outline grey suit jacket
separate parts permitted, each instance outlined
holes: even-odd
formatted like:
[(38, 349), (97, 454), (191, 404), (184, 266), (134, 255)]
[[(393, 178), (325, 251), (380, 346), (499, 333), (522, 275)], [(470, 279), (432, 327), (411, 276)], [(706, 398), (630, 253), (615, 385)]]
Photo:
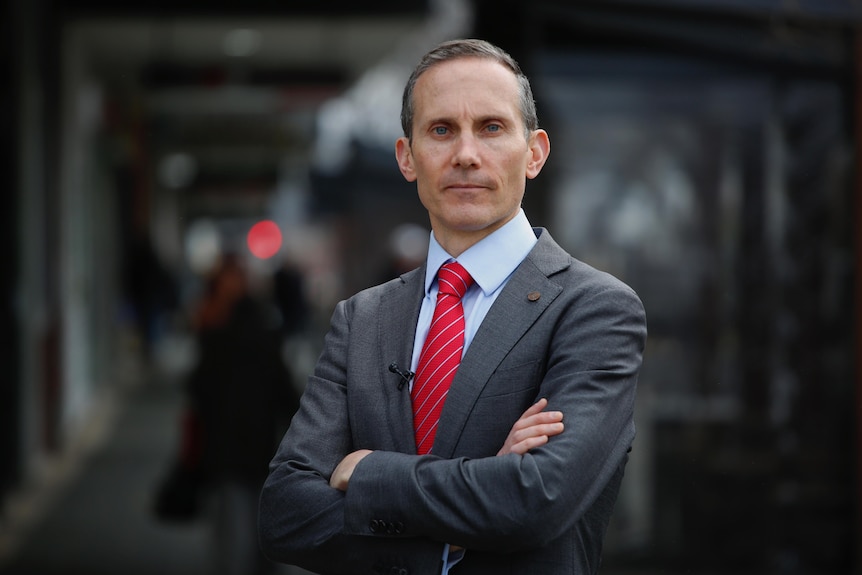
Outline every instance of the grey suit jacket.
[[(453, 570), (453, 575), (494, 574), (595, 574), (600, 563), (602, 540), (616, 499), (634, 433), (633, 413), (636, 383), (646, 337), (645, 313), (637, 295), (626, 284), (571, 257), (543, 229), (536, 229), (538, 243), (516, 270), (486, 316), (465, 355), (446, 400), (431, 456), (417, 456), (413, 435), (411, 399), (406, 386), (387, 367), (393, 362), (409, 367), (418, 314), (424, 293), (422, 268), (338, 303), (321, 357), (303, 395), (300, 408), (274, 457), (261, 497), (260, 528), (262, 546), (268, 557), (321, 573), (344, 574), (382, 573), (440, 575), (443, 542), (467, 548), (465, 557)], [(563, 411), (566, 431), (524, 455), (495, 456), (518, 417), (541, 396), (549, 400), (549, 409)], [(346, 494), (329, 487), (328, 478), (343, 457), (356, 449), (375, 450), (355, 468)]]

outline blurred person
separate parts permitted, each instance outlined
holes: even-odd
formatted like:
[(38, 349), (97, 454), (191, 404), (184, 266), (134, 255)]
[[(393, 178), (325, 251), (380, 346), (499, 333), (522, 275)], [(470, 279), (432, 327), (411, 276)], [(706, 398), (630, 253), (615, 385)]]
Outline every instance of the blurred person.
[(236, 255), (226, 255), (208, 280), (206, 294), (195, 310), (192, 320), (198, 343), (198, 361), (187, 382), (190, 404), (200, 423), (200, 466), (204, 480), (208, 514), (212, 521), (214, 536), (214, 573), (229, 575), (254, 575), (270, 571), (273, 566), (260, 552), (257, 535), (257, 504), (261, 486), (267, 474), (267, 466), (292, 415), (298, 407), (298, 394), (283, 363), (280, 351), (280, 336), (271, 319), (271, 313), (263, 303), (250, 294), (246, 271)]
[(168, 268), (163, 264), (148, 238), (136, 237), (131, 243), (123, 260), (123, 274), (124, 290), (132, 310), (136, 327), (141, 336), (142, 351), (148, 359), (159, 339), (163, 336), (168, 315), (178, 309), (180, 305), (179, 288), (175, 279)]
[(403, 134), (394, 147), (402, 176), (414, 183), (433, 227), (424, 264), (392, 281), (363, 291), (336, 305), (322, 354), (306, 386), (301, 405), (274, 458), (261, 496), (260, 523), (262, 546), (271, 558), (321, 573), (500, 574), (593, 574), (599, 569), (603, 539), (617, 496), (634, 435), (633, 404), (646, 336), (645, 312), (635, 292), (618, 280), (573, 258), (555, 243), (546, 229), (531, 227), (521, 206), (527, 180), (538, 176), (550, 152), (549, 136), (538, 125), (530, 84), (515, 61), (498, 47), (476, 39), (443, 43), (423, 57), (405, 87), (402, 111)]
[(308, 318), (308, 308), (303, 275), (298, 266), (288, 259), (285, 259), (273, 274), (273, 295), (281, 320), (281, 332), (285, 338), (293, 337), (301, 333), (306, 326)]

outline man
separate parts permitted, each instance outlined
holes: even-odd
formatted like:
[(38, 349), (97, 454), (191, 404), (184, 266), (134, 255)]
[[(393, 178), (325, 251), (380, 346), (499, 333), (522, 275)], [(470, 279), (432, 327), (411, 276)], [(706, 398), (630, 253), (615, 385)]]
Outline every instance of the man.
[[(443, 43), (423, 58), (405, 88), (401, 117), (405, 135), (395, 143), (398, 165), (406, 180), (415, 182), (433, 228), (426, 265), (395, 280), (361, 292), (337, 305), (315, 373), (309, 378), (300, 409), (273, 460), (261, 500), (261, 541), (269, 557), (322, 573), (475, 574), (586, 574), (598, 571), (602, 543), (634, 435), (633, 406), (646, 331), (643, 307), (634, 292), (619, 281), (572, 258), (542, 228), (532, 229), (520, 207), (527, 180), (538, 176), (551, 150), (547, 133), (538, 127), (530, 84), (510, 55), (484, 41), (465, 40)], [(449, 302), (451, 283), (470, 286), (456, 306), (459, 329), (454, 377), (442, 397), (439, 420), (413, 408), (427, 405), (420, 396), (429, 386), (425, 336), (439, 328), (434, 318), (438, 292)], [(445, 263), (454, 260), (463, 268), (453, 281)]]

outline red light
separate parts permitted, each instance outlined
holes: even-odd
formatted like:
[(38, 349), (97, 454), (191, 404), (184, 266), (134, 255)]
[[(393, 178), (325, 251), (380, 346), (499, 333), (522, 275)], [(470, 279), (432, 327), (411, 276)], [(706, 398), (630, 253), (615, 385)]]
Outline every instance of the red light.
[(267, 259), (275, 255), (279, 251), (282, 241), (282, 235), (278, 225), (268, 219), (257, 223), (252, 226), (247, 235), (247, 244), (253, 255), (261, 259)]

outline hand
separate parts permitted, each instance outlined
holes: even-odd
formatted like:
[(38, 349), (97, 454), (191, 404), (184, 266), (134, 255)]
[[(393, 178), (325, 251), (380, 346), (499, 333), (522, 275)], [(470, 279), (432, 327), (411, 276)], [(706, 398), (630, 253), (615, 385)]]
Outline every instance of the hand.
[(564, 428), (562, 411), (543, 411), (548, 403), (547, 398), (542, 398), (523, 413), (513, 426), (503, 446), (497, 455), (503, 455), (514, 453), (522, 455), (532, 449), (548, 442), (550, 437), (560, 434)]
[[(542, 398), (523, 413), (513, 426), (503, 446), (497, 455), (505, 455), (511, 453), (523, 454), (531, 449), (547, 443), (550, 437), (557, 435), (563, 431), (564, 427), (562, 422), (563, 416), (562, 412), (556, 411), (543, 412), (548, 403), (547, 398)], [(461, 551), (463, 547), (450, 544), (450, 552)]]
[(364, 449), (349, 453), (336, 467), (331, 476), (329, 483), (333, 488), (346, 492), (350, 478), (357, 464), (366, 456), (373, 451)]

